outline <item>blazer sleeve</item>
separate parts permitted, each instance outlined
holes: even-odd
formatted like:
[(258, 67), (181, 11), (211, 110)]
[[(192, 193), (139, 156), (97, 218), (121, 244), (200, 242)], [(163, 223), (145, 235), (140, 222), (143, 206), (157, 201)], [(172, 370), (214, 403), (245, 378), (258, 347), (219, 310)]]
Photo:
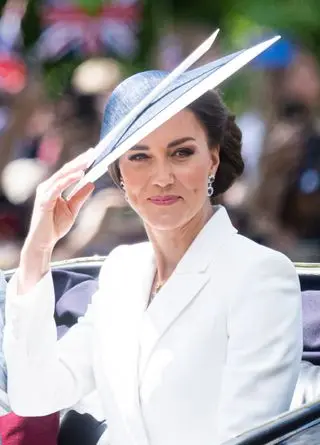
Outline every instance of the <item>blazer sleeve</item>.
[(12, 278), (8, 286), (6, 302), (6, 323), (4, 333), (4, 352), (7, 365), (8, 379), (8, 395), (12, 410), (20, 416), (43, 416), (72, 406), (94, 389), (95, 383), (93, 372), (93, 317), (95, 304), (100, 297), (99, 289), (93, 296), (87, 311), (61, 340), (57, 341), (57, 332), (54, 318), (55, 300), (54, 289), (51, 272), (48, 272), (35, 286), (31, 291), (24, 295), (17, 295), (16, 276)]
[(223, 376), (217, 426), (218, 443), (221, 443), (245, 431), (260, 425), (289, 409), (299, 372), (302, 353), (302, 330), (301, 297), (299, 280), (293, 265), (285, 256), (277, 252), (269, 251), (266, 256), (249, 268), (240, 291), (229, 305), (228, 312), (228, 344), (226, 365)]
[(5, 322), (5, 304), (6, 292), (7, 284), (3, 273), (0, 269), (0, 416), (11, 412), (8, 400), (7, 391), (7, 376), (5, 360), (3, 350), (3, 333)]

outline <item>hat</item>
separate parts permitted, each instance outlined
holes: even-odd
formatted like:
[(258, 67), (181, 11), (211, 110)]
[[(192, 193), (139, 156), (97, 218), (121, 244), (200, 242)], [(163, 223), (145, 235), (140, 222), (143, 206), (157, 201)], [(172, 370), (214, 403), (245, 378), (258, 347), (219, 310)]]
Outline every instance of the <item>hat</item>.
[(101, 133), (101, 139), (95, 150), (93, 163), (72, 193), (73, 194), (88, 182), (93, 182), (105, 173), (109, 165), (115, 161), (124, 153), (149, 134), (202, 95), (207, 91), (214, 88), (274, 43), (279, 37), (273, 38), (245, 50), (239, 51), (194, 69), (185, 71), (193, 63), (210, 47), (217, 32), (197, 49), (171, 73), (155, 70), (138, 73), (125, 80), (114, 90), (109, 99), (105, 109)]

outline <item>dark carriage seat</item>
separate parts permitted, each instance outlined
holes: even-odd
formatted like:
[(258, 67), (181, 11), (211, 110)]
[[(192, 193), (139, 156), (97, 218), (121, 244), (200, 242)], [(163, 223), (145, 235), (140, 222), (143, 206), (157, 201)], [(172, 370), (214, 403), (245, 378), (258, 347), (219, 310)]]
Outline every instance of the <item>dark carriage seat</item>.
[(316, 290), (303, 290), (302, 295), (303, 323), (303, 359), (301, 364), (299, 376), (292, 402), (291, 409), (300, 408), (302, 405), (312, 403), (320, 399), (320, 287)]
[(311, 403), (320, 399), (320, 268), (310, 266), (306, 268), (298, 268), (302, 292), (303, 328), (303, 354), (299, 377), (296, 387), (292, 403), (292, 408), (297, 408), (307, 403)]
[(320, 291), (320, 265), (319, 267), (318, 274), (312, 274), (307, 272), (302, 272), (302, 271), (298, 269), (300, 281), (301, 289), (303, 291), (311, 291), (316, 290)]
[(320, 366), (320, 289), (318, 290), (307, 290), (302, 292), (303, 325), (304, 347), (304, 351), (303, 356), (304, 360), (308, 361), (316, 365)]

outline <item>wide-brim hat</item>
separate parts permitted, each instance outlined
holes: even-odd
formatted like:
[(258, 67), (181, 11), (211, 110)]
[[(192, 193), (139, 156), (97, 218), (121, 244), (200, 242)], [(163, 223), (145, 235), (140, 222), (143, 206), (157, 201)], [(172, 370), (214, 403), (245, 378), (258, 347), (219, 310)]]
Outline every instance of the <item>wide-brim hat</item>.
[(128, 78), (118, 85), (110, 96), (105, 109), (101, 131), (101, 139), (95, 149), (95, 160), (75, 189), (72, 194), (88, 182), (94, 182), (107, 171), (109, 165), (117, 160), (120, 156), (161, 125), (209, 90), (215, 88), (234, 73), (272, 45), (279, 37), (273, 38), (258, 44), (248, 49), (236, 52), (212, 62), (193, 69), (184, 70), (184, 68), (195, 62), (198, 56), (204, 53), (216, 32), (171, 73), (155, 70), (138, 73)]

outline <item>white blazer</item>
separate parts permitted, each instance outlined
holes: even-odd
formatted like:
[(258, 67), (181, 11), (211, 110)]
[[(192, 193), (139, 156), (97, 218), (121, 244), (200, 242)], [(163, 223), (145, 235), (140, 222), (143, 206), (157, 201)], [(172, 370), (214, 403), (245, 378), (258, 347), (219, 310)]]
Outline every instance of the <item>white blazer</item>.
[(116, 248), (106, 261), (100, 273), (100, 287), (85, 317), (57, 343), (54, 319), (54, 296), (50, 272), (27, 295), (16, 295), (15, 278), (11, 282), (8, 290), (4, 347), (8, 370), (8, 391), (13, 410), (21, 416), (40, 416), (69, 407), (97, 387), (108, 424), (109, 438), (111, 445), (216, 445), (289, 409), (299, 370), (302, 348), (301, 300), (299, 282), (293, 265), (285, 256), (255, 243), (237, 234), (224, 208), (220, 207), (196, 238), (170, 278), (147, 309), (147, 303), (155, 271), (153, 251), (149, 243)]

